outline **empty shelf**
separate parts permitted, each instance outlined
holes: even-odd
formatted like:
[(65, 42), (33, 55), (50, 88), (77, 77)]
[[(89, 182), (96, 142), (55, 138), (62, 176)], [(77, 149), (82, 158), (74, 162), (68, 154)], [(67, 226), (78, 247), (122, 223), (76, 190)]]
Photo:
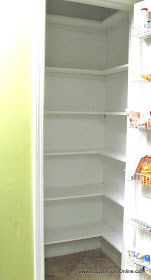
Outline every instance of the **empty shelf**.
[(84, 155), (100, 155), (117, 160), (122, 162), (126, 162), (126, 157), (124, 155), (114, 152), (110, 151), (106, 149), (99, 148), (93, 149), (88, 149), (83, 148), (79, 149), (73, 150), (69, 149), (59, 150), (55, 150), (47, 152), (44, 153), (44, 156), (61, 156)]
[(110, 68), (105, 69), (101, 71), (101, 75), (106, 76), (112, 74), (123, 72), (127, 71), (128, 69), (128, 64), (123, 64), (125, 65), (122, 65)]
[(108, 198), (114, 202), (122, 207), (124, 207), (124, 203), (122, 199), (120, 198), (118, 193), (114, 193), (110, 191), (112, 190), (106, 185), (102, 183), (93, 183), (91, 184), (87, 184), (71, 186), (65, 186), (55, 187), (45, 188), (44, 193), (44, 198), (45, 202), (48, 202), (61, 200), (76, 199), (94, 197), (104, 196)]
[(65, 226), (47, 229), (45, 229), (45, 245), (59, 243), (73, 241), (77, 240), (84, 239), (101, 236), (102, 228), (102, 224), (98, 221), (94, 221), (96, 222), (89, 222), (81, 224)]
[(71, 199), (82, 198), (95, 197), (102, 196), (104, 192), (104, 188), (103, 184), (99, 183), (96, 183), (92, 184), (88, 184), (72, 186), (53, 187), (45, 189), (45, 193), (44, 198), (46, 202), (51, 201), (60, 200)]
[(88, 111), (90, 112), (86, 111), (58, 111), (51, 110), (43, 112), (46, 114), (44, 115), (70, 115), (68, 116), (73, 115), (84, 115), (101, 116), (107, 115), (116, 116), (125, 116), (128, 114), (125, 112), (96, 112)]
[(106, 76), (112, 74), (123, 72), (128, 70), (128, 64), (123, 64), (125, 65), (122, 65), (105, 69), (104, 70), (100, 70), (82, 69), (78, 69), (58, 67), (51, 67), (47, 66), (46, 69), (45, 67), (46, 73), (55, 74), (66, 74), (81, 75), (98, 76)]
[(68, 156), (72, 155), (70, 156), (75, 155), (89, 155), (89, 154), (91, 155), (98, 154), (98, 149), (88, 149), (82, 148), (84, 149), (80, 148), (82, 149), (70, 149), (54, 150), (49, 152), (45, 152), (44, 155), (45, 156), (67, 156), (70, 155)]
[(121, 237), (119, 233), (115, 231), (110, 227), (104, 223), (103, 226), (103, 232), (102, 237), (109, 243), (117, 250), (121, 253), (122, 251), (122, 234)]
[(103, 187), (102, 187), (104, 191), (103, 193), (106, 198), (108, 198), (123, 208), (124, 206), (124, 198), (122, 199), (120, 195), (118, 194), (120, 193), (114, 192), (113, 193), (112, 188), (108, 188), (110, 187), (105, 184), (103, 184)]
[(126, 162), (126, 156), (122, 154), (115, 152), (113, 152), (109, 150), (105, 149), (101, 149), (99, 152), (100, 154), (106, 157), (114, 159), (122, 162)]
[(119, 251), (121, 252), (122, 251), (121, 236), (115, 231), (110, 227), (103, 222), (101, 221), (92, 221), (94, 222), (89, 222), (81, 224), (73, 225), (69, 225), (60, 227), (45, 229), (45, 245), (48, 245), (61, 243), (91, 238), (97, 237), (101, 237), (101, 236), (106, 240)]

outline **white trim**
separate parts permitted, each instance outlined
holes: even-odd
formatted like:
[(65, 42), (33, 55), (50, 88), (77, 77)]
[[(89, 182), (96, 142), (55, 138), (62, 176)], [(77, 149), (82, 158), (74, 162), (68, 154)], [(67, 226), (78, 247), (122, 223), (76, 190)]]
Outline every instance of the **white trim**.
[(43, 117), (44, 105), (43, 107), (44, 99), (44, 83), (45, 65), (44, 65), (45, 47), (45, 1), (35, 0), (36, 10), (33, 19), (33, 49), (32, 58), (33, 56), (32, 65), (32, 82), (33, 86), (32, 103), (32, 138), (33, 144), (32, 148), (33, 158), (33, 171), (32, 175), (33, 179), (33, 206), (34, 228), (34, 280), (44, 280), (44, 232), (43, 209), (44, 209), (43, 204)]
[(67, 28), (81, 30), (95, 32), (102, 32), (102, 34), (105, 34), (106, 30), (107, 30), (113, 27), (113, 25), (120, 24), (120, 22), (128, 18), (128, 13), (126, 12), (116, 12), (115, 14), (109, 17), (103, 21), (102, 22), (91, 20), (82, 19), (78, 18), (68, 17), (55, 15), (47, 14), (46, 20), (47, 22), (47, 29), (51, 28), (55, 26), (56, 27)]
[(91, 5), (96, 6), (102, 7), (115, 9), (120, 10), (129, 10), (132, 6), (134, 1), (116, 0), (65, 0), (65, 1), (78, 3)]

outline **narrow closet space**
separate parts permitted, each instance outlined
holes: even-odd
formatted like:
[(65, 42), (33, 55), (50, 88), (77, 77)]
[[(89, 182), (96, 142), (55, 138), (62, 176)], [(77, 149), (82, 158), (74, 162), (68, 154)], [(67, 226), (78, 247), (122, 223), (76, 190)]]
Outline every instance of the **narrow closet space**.
[[(45, 279), (65, 280), (70, 279), (120, 279), (119, 273), (99, 274), (100, 269), (116, 269), (120, 267), (122, 247), (125, 180), (127, 119), (126, 111), (127, 105), (128, 64), (128, 42), (129, 26), (128, 13), (109, 8), (99, 7), (60, 0), (47, 0), (46, 36), (45, 86), (44, 133), (44, 217), (45, 249)], [(90, 271), (86, 275), (84, 271)], [(90, 273), (97, 270), (97, 273)]]

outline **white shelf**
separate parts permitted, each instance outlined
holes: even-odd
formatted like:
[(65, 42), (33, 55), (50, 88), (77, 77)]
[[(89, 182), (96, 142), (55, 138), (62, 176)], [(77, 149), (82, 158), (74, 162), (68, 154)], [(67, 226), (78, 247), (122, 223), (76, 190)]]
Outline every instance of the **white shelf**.
[(64, 68), (56, 67), (50, 67), (46, 66), (45, 71), (46, 69), (46, 73), (55, 74), (66, 74), (81, 75), (96, 76), (106, 76), (112, 74), (123, 72), (128, 70), (128, 64), (124, 64), (124, 65), (117, 66), (115, 67), (109, 68), (102, 70), (98, 71), (100, 70), (81, 69)]
[(103, 226), (103, 232), (102, 237), (115, 248), (115, 249), (121, 253), (122, 253), (122, 234), (121, 237), (119, 233), (115, 231), (110, 227), (106, 224), (105, 223), (101, 226)]
[(98, 152), (100, 155), (110, 158), (123, 162), (126, 162), (126, 156), (122, 154), (113, 152), (106, 149), (100, 149)]
[(127, 113), (125, 112), (95, 112), (89, 111), (91, 112), (83, 111), (55, 111), (51, 110), (53, 111), (45, 111), (44, 114), (47, 115), (87, 115), (102, 116), (106, 115), (117, 116), (127, 116)]
[(108, 198), (123, 208), (124, 208), (124, 199), (123, 199), (118, 195), (120, 194), (116, 192), (114, 193), (112, 192), (112, 188), (108, 186), (105, 184), (103, 184), (103, 191), (104, 189), (103, 195), (107, 198)]
[(123, 64), (125, 65), (122, 65), (106, 69), (105, 69), (99, 72), (101, 72), (101, 75), (106, 76), (113, 74), (119, 73), (123, 72), (128, 71), (128, 64)]
[(94, 155), (98, 154), (98, 149), (93, 149), (87, 148), (89, 149), (82, 148), (84, 149), (68, 149), (58, 150), (54, 150), (49, 152), (45, 152), (44, 155), (45, 156), (65, 156), (80, 155)]
[(44, 193), (45, 193), (44, 197), (45, 202), (60, 200), (72, 199), (81, 198), (95, 197), (102, 196), (104, 192), (104, 185), (100, 183), (97, 183), (93, 184), (86, 184), (73, 186), (69, 186), (55, 187), (46, 188)]
[(101, 236), (105, 239), (120, 252), (122, 251), (121, 242), (121, 236), (110, 227), (103, 222), (101, 221), (92, 221), (94, 222), (89, 222), (81, 224), (64, 226), (60, 227), (45, 229), (45, 245), (57, 244), (60, 243), (73, 241), (97, 237), (101, 237)]
[(96, 183), (92, 184), (87, 184), (71, 186), (67, 186), (55, 187), (45, 188), (44, 193), (44, 201), (47, 202), (62, 200), (75, 199), (85, 198), (94, 197), (104, 196), (115, 202), (117, 204), (121, 206), (122, 207), (124, 207), (124, 202), (119, 198), (119, 194), (115, 193), (115, 194), (112, 193), (110, 188), (104, 184), (102, 183)]
[(92, 149), (88, 149), (82, 148), (84, 149), (80, 149), (72, 150), (74, 149), (55, 150), (43, 153), (45, 157), (52, 156), (64, 156), (81, 155), (98, 155), (103, 156), (117, 160), (122, 162), (126, 162), (126, 157), (124, 155), (117, 153), (101, 148)]

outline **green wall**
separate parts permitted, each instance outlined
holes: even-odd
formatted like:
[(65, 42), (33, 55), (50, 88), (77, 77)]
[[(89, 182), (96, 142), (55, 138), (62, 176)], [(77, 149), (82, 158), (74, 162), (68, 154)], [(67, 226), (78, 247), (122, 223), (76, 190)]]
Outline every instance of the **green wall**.
[(31, 70), (32, 48), (31, 41), (32, 35), (30, 31), (32, 21), (30, 7), (32, 1), (12, 0), (14, 1), (1, 1), (0, 6), (0, 35), (2, 33), (0, 47), (0, 280), (34, 280), (33, 264), (34, 262), (33, 253), (33, 219), (32, 196), (32, 95)]

